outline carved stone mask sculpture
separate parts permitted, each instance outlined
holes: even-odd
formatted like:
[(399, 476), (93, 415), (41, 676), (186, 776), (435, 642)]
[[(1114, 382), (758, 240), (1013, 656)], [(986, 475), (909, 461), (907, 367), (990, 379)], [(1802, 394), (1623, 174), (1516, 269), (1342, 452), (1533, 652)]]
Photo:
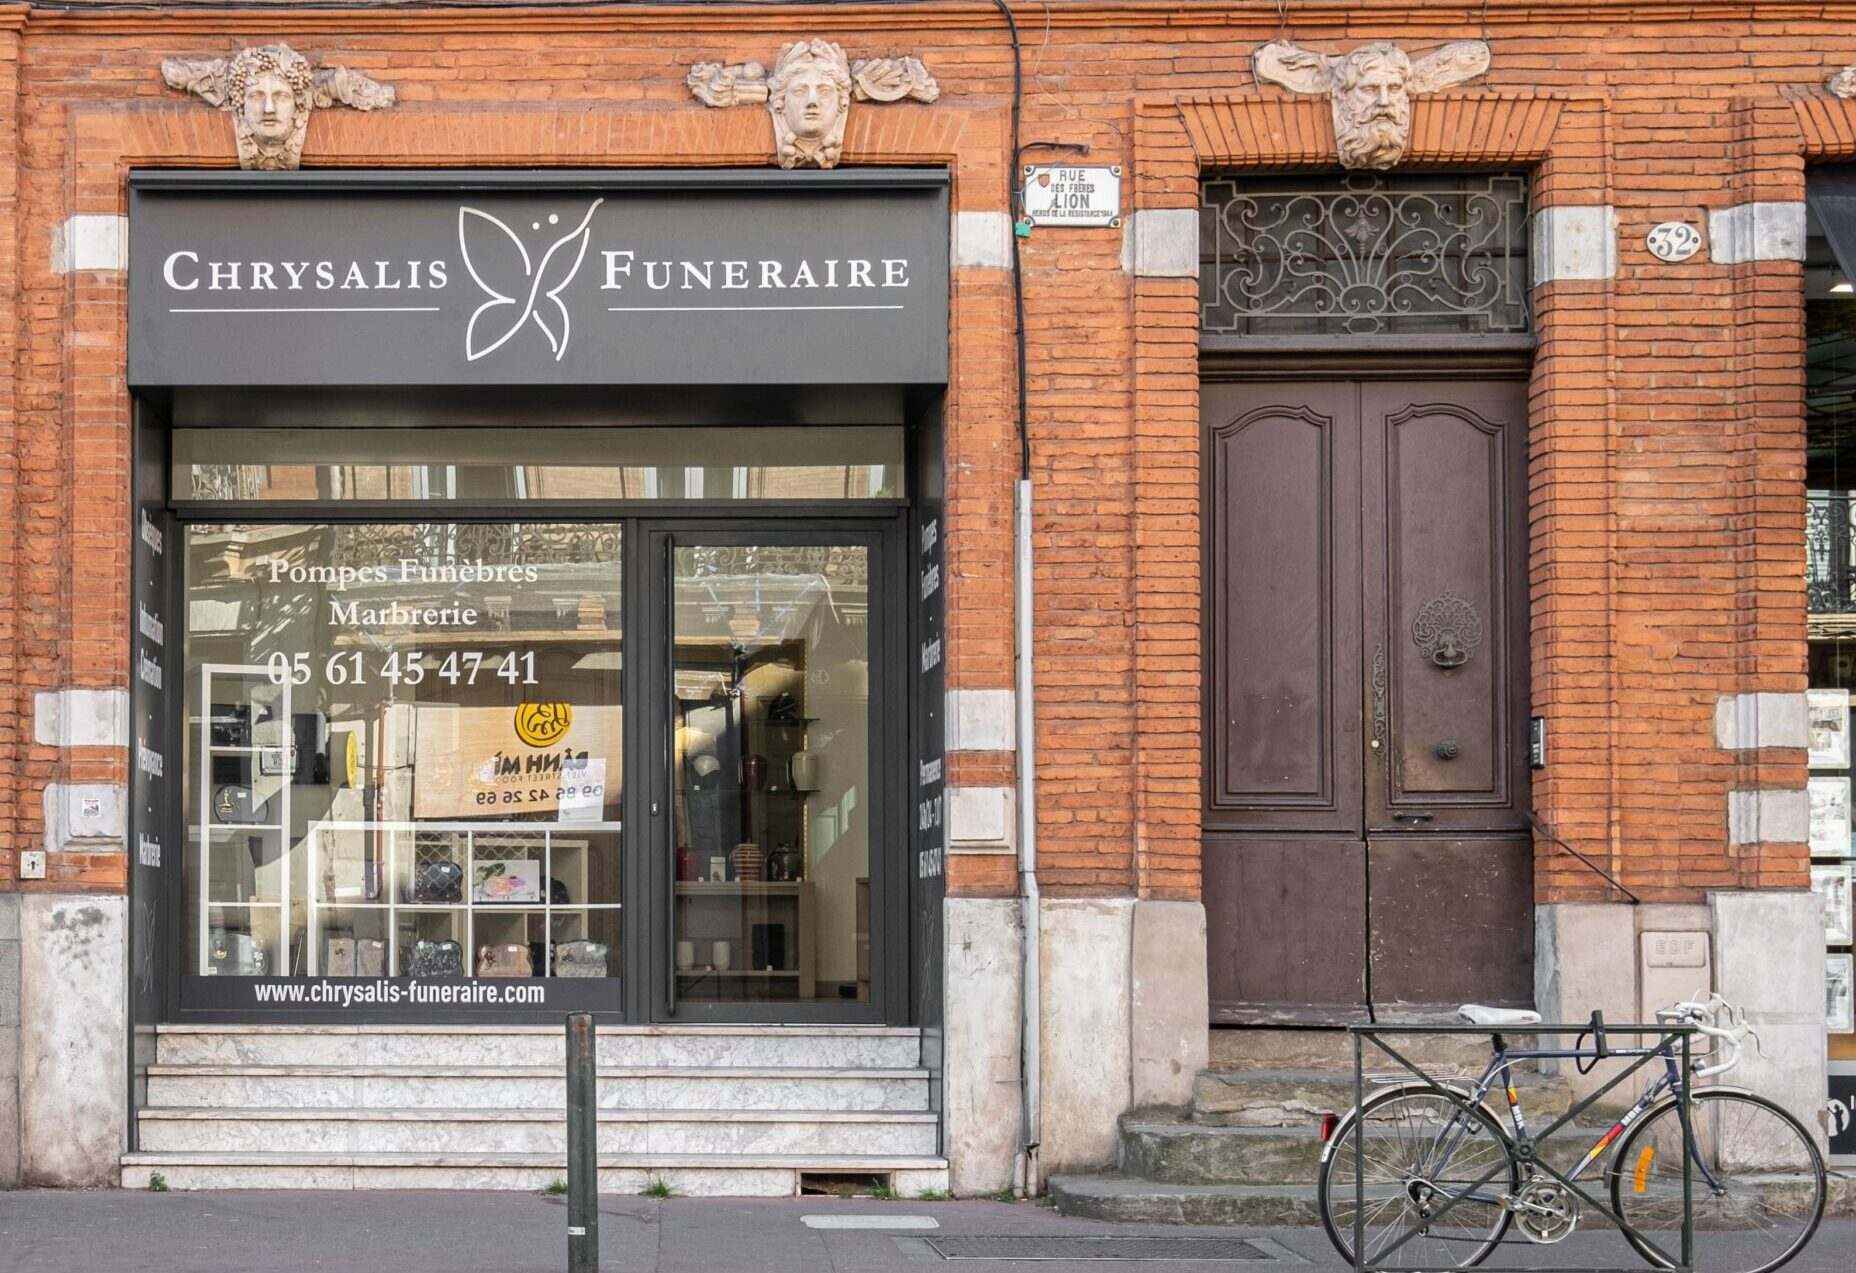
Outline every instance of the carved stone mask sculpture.
[(1490, 64), (1490, 48), (1483, 41), (1462, 41), (1443, 46), (1413, 61), (1397, 44), (1372, 42), (1341, 56), (1326, 55), (1279, 41), (1261, 46), (1253, 56), (1253, 68), (1258, 81), (1274, 83), (1298, 93), (1329, 95), (1340, 161), (1346, 168), (1386, 170), (1398, 164), (1409, 144), (1411, 128), (1411, 94), (1437, 91), (1483, 74)]
[(852, 101), (890, 102), (908, 98), (930, 103), (939, 97), (939, 88), (920, 60), (911, 57), (867, 59), (851, 63), (839, 45), (820, 38), (785, 44), (770, 74), (758, 61), (737, 64), (703, 63), (691, 67), (686, 80), (694, 96), (708, 107), (766, 102), (773, 124), (777, 160), (782, 168), (834, 168), (841, 157), (845, 129)]
[(190, 93), (232, 114), (240, 168), (252, 170), (286, 170), (300, 167), (307, 125), (313, 108), (339, 103), (365, 111), (393, 105), (394, 89), (344, 67), (313, 68), (306, 58), (282, 43), (247, 48), (230, 58), (203, 60), (167, 59), (161, 64), (164, 81), (172, 88)]

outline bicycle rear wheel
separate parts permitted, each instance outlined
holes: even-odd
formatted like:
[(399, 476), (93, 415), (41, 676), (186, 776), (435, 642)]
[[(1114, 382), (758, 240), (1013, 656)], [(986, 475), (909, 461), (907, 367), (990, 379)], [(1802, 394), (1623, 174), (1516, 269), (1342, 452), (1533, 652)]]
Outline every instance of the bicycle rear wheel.
[[(1349, 1263), (1353, 1263), (1356, 1212), (1361, 1221), (1364, 1248), (1371, 1260), (1418, 1268), (1472, 1267), (1484, 1259), (1505, 1234), (1512, 1215), (1501, 1199), (1519, 1187), (1521, 1173), (1501, 1126), (1484, 1108), (1436, 1088), (1391, 1090), (1365, 1101), (1363, 1118), (1353, 1111), (1337, 1126), (1323, 1152), (1318, 1181), (1318, 1211), (1331, 1242)], [(1356, 1147), (1363, 1161), (1356, 1178)]]
[[(1693, 1223), (1693, 1267), (1700, 1273), (1769, 1273), (1792, 1259), (1812, 1237), (1822, 1217), (1825, 1199), (1825, 1167), (1815, 1142), (1797, 1120), (1773, 1102), (1752, 1094), (1729, 1090), (1699, 1090), (1691, 1098), (1695, 1153), (1692, 1175)], [(1613, 1208), (1641, 1237), (1626, 1229), (1626, 1240), (1655, 1267), (1669, 1267), (1668, 1257), (1679, 1259), (1683, 1198), (1683, 1140), (1679, 1107), (1673, 1100), (1655, 1108), (1623, 1138), (1608, 1170)]]

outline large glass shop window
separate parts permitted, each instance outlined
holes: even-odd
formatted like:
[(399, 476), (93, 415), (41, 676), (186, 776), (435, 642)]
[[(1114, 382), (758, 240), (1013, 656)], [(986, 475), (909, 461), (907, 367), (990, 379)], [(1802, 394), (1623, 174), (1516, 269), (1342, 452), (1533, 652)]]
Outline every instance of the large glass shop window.
[(615, 977), (620, 974), (621, 530), (612, 524), (205, 524), (187, 527), (185, 971), (227, 977)]
[(1809, 767), (1811, 886), (1823, 900), (1826, 985), (1825, 1017), (1832, 1070), (1856, 1061), (1856, 1013), (1852, 1013), (1852, 892), (1853, 870), (1851, 692), (1856, 686), (1856, 439), (1856, 295), (1825, 238), (1814, 232), (1808, 240), (1805, 274), (1807, 329), (1806, 385), (1807, 461), (1806, 552), (1807, 629), (1809, 640)]

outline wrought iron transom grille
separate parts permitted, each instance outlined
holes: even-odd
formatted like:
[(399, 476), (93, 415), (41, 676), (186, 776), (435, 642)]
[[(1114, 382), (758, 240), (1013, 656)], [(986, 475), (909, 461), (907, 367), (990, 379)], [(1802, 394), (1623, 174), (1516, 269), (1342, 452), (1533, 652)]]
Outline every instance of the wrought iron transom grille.
[(1202, 183), (1200, 248), (1202, 335), (1524, 334), (1530, 331), (1527, 219), (1529, 186), (1525, 174), (1394, 174), (1352, 174), (1337, 178), (1245, 175), (1209, 178)]

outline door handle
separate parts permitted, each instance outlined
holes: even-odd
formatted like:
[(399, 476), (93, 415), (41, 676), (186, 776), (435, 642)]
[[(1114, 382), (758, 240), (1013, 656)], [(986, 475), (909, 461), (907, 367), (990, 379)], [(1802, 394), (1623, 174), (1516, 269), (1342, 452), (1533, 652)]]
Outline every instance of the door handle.
[(1403, 812), (1392, 815), (1395, 822), (1418, 824), (1431, 821), (1434, 815), (1428, 813), (1420, 813)]

